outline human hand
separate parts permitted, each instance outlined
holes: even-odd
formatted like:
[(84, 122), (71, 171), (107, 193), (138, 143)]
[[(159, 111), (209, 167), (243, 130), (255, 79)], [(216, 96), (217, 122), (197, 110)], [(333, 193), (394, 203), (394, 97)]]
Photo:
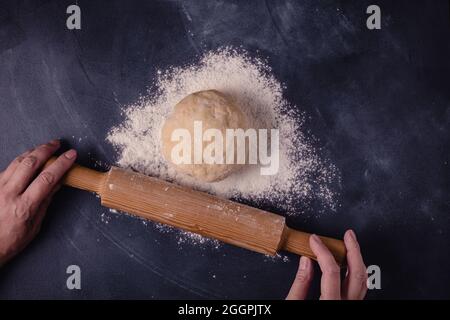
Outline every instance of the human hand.
[(37, 147), (24, 153), (11, 162), (7, 168), (0, 175), (0, 266), (24, 249), (39, 231), (42, 222), (53, 195), (59, 188), (59, 182), (74, 162), (76, 157), (76, 151), (72, 149), (59, 156), (55, 162), (39, 173), (42, 167), (59, 147), (60, 143), (57, 139), (45, 144)]
[[(347, 251), (347, 273), (341, 287), (340, 268), (329, 250), (322, 242), (318, 236), (314, 235), (310, 236), (310, 246), (317, 258), (322, 273), (321, 282), (321, 300), (361, 300), (365, 297), (367, 290), (367, 276), (366, 269), (355, 234), (352, 230), (348, 230), (344, 236), (344, 241)], [(306, 298), (311, 281), (313, 277), (313, 267), (312, 260), (306, 257), (302, 256), (300, 260), (299, 268), (286, 300), (302, 300)]]

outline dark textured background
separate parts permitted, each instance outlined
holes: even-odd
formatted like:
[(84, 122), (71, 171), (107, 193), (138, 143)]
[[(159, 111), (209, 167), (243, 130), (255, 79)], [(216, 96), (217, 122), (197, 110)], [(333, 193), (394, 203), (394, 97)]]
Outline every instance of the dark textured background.
[[(240, 46), (269, 60), (276, 76), (287, 85), (286, 97), (311, 116), (306, 125), (319, 140), (317, 144), (342, 172), (341, 206), (337, 213), (313, 214), (288, 219), (290, 224), (305, 230), (340, 237), (347, 228), (354, 228), (360, 238), (366, 263), (380, 265), (382, 272), (382, 290), (369, 292), (369, 298), (450, 298), (449, 205), (450, 34), (448, 1), (374, 1), (382, 8), (382, 31), (370, 31), (365, 27), (366, 9), (373, 1), (77, 1), (82, 10), (82, 31), (70, 31), (65, 28), (66, 8), (73, 1), (0, 1), (0, 167), (5, 167), (18, 153), (57, 136), (80, 151), (82, 164), (93, 166), (95, 159), (114, 164), (116, 153), (104, 139), (108, 129), (121, 121), (120, 106), (133, 102), (144, 93), (155, 77), (156, 69), (194, 61), (202, 52), (225, 45)], [(294, 276), (298, 258), (290, 255), (290, 262), (272, 261), (258, 254), (226, 245), (219, 250), (188, 245), (178, 246), (175, 233), (164, 234), (134, 218), (106, 213), (112, 220), (106, 225), (100, 215), (106, 212), (92, 194), (65, 189), (58, 194), (39, 237), (24, 253), (0, 270), (0, 298), (284, 298)], [(66, 290), (66, 266), (78, 264), (82, 271), (82, 291)], [(316, 282), (312, 295), (318, 295)]]

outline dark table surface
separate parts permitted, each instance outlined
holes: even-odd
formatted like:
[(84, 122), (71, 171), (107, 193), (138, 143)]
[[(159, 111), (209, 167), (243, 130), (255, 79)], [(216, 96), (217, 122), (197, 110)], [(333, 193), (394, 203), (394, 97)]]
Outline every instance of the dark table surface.
[[(286, 83), (286, 98), (311, 116), (306, 125), (319, 140), (318, 144), (342, 172), (341, 208), (335, 213), (290, 217), (288, 222), (300, 229), (340, 237), (347, 228), (356, 229), (367, 265), (380, 265), (382, 289), (369, 291), (368, 298), (450, 298), (450, 258), (448, 253), (450, 217), (449, 187), (450, 53), (449, 1), (375, 1), (382, 9), (382, 30), (370, 31), (366, 28), (366, 8), (374, 1), (76, 1), (82, 10), (82, 30), (70, 31), (65, 27), (67, 6), (75, 1), (0, 1), (0, 167), (5, 167), (18, 153), (55, 137), (63, 138), (65, 146), (78, 148), (81, 163), (93, 167), (95, 160), (114, 164), (117, 154), (105, 139), (108, 130), (122, 121), (120, 107), (136, 101), (155, 77), (155, 69), (194, 61), (203, 52), (226, 45), (241, 46), (253, 54), (267, 57), (277, 78)], [(289, 254), (290, 262), (272, 261), (261, 255), (227, 245), (218, 249), (178, 244), (176, 233), (160, 233), (156, 228), (131, 217), (110, 214), (93, 194), (64, 188), (53, 202), (40, 235), (22, 254), (0, 270), (0, 298), (284, 298), (297, 268), (298, 257)], [(70, 291), (66, 287), (66, 267), (72, 264), (80, 265), (83, 289)], [(317, 280), (311, 294), (318, 295)]]

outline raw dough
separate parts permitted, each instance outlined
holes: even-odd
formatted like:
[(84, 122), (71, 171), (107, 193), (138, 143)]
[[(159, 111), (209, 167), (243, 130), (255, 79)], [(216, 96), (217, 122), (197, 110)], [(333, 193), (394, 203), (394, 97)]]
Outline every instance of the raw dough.
[[(174, 164), (171, 160), (171, 154), (172, 148), (180, 141), (171, 141), (171, 137), (173, 130), (180, 128), (188, 129), (192, 137), (194, 137), (194, 121), (202, 121), (203, 131), (212, 128), (221, 130), (225, 142), (225, 129), (247, 128), (247, 121), (245, 116), (241, 110), (224, 94), (215, 90), (208, 90), (193, 93), (181, 100), (174, 108), (173, 112), (169, 115), (164, 124), (162, 130), (162, 146), (163, 154), (167, 161), (174, 165), (177, 171), (207, 182), (212, 182), (222, 180), (235, 171), (242, 167), (242, 165), (232, 164), (194, 164), (193, 138), (191, 142), (191, 164)], [(211, 142), (203, 142), (203, 151), (205, 147)], [(223, 149), (225, 159), (226, 146)]]

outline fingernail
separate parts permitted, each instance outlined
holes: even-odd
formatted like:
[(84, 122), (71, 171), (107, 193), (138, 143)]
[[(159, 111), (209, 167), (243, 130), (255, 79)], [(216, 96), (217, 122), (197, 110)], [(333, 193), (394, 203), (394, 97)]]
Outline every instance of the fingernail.
[(322, 243), (321, 239), (316, 235), (314, 234), (312, 234), (311, 237), (313, 240), (314, 241), (318, 243)]
[(349, 233), (350, 238), (355, 242), (357, 242), (357, 240), (355, 232), (353, 230), (349, 230), (348, 235)]
[(70, 160), (74, 158), (77, 154), (76, 150), (72, 149), (64, 153), (64, 156), (68, 159)]
[(48, 144), (52, 145), (53, 146), (59, 146), (60, 142), (58, 139), (53, 139), (55, 140), (51, 140)]
[(306, 270), (310, 262), (310, 260), (306, 257), (302, 256), (300, 259), (300, 269), (302, 270)]

